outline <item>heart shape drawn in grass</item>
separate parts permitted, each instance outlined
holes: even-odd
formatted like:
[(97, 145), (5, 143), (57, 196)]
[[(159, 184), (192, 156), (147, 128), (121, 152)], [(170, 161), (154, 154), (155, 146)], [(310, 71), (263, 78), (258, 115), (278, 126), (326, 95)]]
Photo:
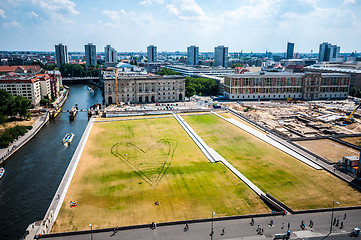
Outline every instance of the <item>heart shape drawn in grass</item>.
[(131, 142), (123, 141), (125, 142), (119, 142), (113, 145), (111, 149), (111, 153), (132, 168), (142, 179), (155, 188), (166, 172), (170, 165), (173, 157), (174, 152), (177, 147), (177, 141), (172, 139), (161, 139), (146, 149), (143, 149)]

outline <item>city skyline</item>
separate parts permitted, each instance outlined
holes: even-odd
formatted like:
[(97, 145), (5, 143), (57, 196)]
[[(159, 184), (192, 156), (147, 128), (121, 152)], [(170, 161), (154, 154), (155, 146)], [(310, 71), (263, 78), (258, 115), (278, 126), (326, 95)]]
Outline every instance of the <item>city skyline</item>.
[(361, 12), (361, 2), (354, 0), (333, 0), (329, 1), (321, 0), (294, 1), (278, 0), (274, 1), (264, 0), (229, 1), (219, 0), (210, 1), (200, 0), (142, 0), (134, 1), (126, 0), (121, 2), (106, 0), (100, 3), (97, 1), (45, 0), (19, 0), (15, 1), (5, 0), (0, 3), (0, 30), (3, 36), (0, 41), (3, 50), (18, 50), (51, 51), (56, 43), (62, 42), (68, 46), (68, 51), (83, 51), (85, 43), (92, 42), (100, 48), (110, 44), (122, 52), (146, 52), (146, 47), (151, 44), (158, 46), (160, 52), (165, 51), (186, 51), (187, 46), (194, 45), (199, 46), (199, 52), (212, 52), (215, 46), (222, 45), (228, 46), (230, 52), (263, 52), (267, 50), (273, 52), (286, 52), (286, 45), (288, 41), (295, 43), (295, 52), (318, 52), (319, 45), (323, 42), (331, 42), (341, 47), (341, 52), (361, 52), (361, 46), (357, 43), (361, 36), (361, 16), (357, 13)]

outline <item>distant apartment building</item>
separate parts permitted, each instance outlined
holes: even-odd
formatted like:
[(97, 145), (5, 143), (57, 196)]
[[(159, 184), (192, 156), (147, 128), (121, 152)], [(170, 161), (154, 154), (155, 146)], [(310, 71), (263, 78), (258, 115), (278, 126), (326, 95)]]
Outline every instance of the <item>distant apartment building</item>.
[(86, 66), (94, 66), (94, 68), (97, 64), (96, 47), (94, 44), (90, 43), (89, 42), (86, 46), (85, 44), (85, 52)]
[(62, 79), (62, 77), (60, 71), (56, 70), (51, 70), (53, 71), (49, 71), (46, 73), (50, 76), (50, 80), (51, 92), (55, 99), (58, 98), (60, 89), (60, 86), (63, 86)]
[(107, 67), (110, 66), (115, 66), (117, 62), (117, 52), (111, 45), (107, 45), (104, 49), (105, 57), (105, 64)]
[(228, 47), (220, 46), (216, 47), (215, 46), (214, 59), (214, 66), (217, 67), (227, 67), (228, 65)]
[(199, 47), (193, 46), (194, 45), (187, 47), (187, 65), (192, 66), (198, 65), (199, 53)]
[(61, 65), (66, 64), (64, 63), (69, 63), (69, 59), (67, 46), (62, 44), (62, 43), (57, 44), (59, 45), (55, 45), (56, 58), (57, 66), (60, 70)]
[(41, 98), (47, 97), (48, 99), (52, 99), (51, 83), (51, 79), (49, 75), (47, 74), (38, 74), (35, 76), (39, 79), (40, 83), (41, 94)]
[(348, 95), (349, 89), (350, 77), (348, 74), (328, 73), (288, 73), (284, 72), (280, 73), (272, 72), (261, 72), (259, 73), (231, 74), (225, 77), (224, 86), (224, 94), (228, 99), (235, 100), (249, 100), (298, 99), (307, 100), (330, 99), (346, 99)]
[[(10, 93), (10, 94), (22, 96), (29, 99), (31, 102), (33, 106), (38, 106), (42, 97), (41, 92), (41, 84), (39, 78), (38, 78), (34, 76), (26, 76), (10, 75), (0, 76), (0, 89), (3, 89)], [(45, 83), (46, 89), (47, 87)]]
[[(145, 103), (168, 102), (184, 101), (185, 95), (185, 77), (179, 76), (165, 76), (143, 75), (126, 75), (118, 74), (117, 83), (118, 81), (118, 94), (119, 102), (130, 103)], [(104, 85), (104, 100), (107, 105), (116, 103), (116, 97), (115, 74), (113, 71), (102, 71), (101, 77)]]
[(156, 62), (157, 62), (157, 47), (153, 45), (151, 45), (147, 47), (147, 58), (149, 63)]
[(339, 58), (340, 48), (339, 46), (335, 45), (331, 45), (331, 44), (327, 42), (323, 42), (325, 43), (320, 44), (319, 51), (319, 62), (322, 62), (335, 61)]
[(287, 48), (286, 59), (293, 59), (294, 57), (294, 43), (290, 42), (287, 43)]

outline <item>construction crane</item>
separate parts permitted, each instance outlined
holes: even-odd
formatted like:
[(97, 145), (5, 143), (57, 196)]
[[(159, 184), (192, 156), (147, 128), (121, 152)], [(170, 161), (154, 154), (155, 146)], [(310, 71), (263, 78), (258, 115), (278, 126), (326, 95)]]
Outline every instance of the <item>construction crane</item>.
[(351, 114), (346, 118), (345, 122), (350, 123), (352, 123), (351, 118), (354, 113), (360, 108), (361, 104), (361, 103), (354, 109), (356, 110), (353, 110)]
[(117, 81), (118, 75), (118, 70), (119, 69), (115, 68), (115, 82), (116, 96), (116, 104), (118, 107), (119, 103), (119, 99), (118, 84), (118, 79)]

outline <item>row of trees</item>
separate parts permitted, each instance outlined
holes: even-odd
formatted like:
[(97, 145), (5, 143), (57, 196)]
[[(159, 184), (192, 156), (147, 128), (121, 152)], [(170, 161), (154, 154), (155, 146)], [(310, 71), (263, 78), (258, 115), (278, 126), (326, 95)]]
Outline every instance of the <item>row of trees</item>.
[(354, 87), (353, 86), (350, 90), (349, 95), (355, 97), (361, 98), (361, 90)]
[(202, 78), (186, 77), (185, 86), (185, 95), (186, 97), (190, 97), (194, 95), (211, 96), (217, 95), (217, 84), (216, 80), (206, 78)]
[(63, 64), (59, 69), (63, 77), (83, 77), (87, 76), (92, 77), (99, 77), (99, 70), (91, 68), (88, 69), (84, 64), (78, 65), (80, 64)]
[[(216, 80), (205, 78), (186, 77), (185, 86), (185, 95), (186, 97), (190, 97), (194, 95), (199, 95), (212, 96), (217, 95), (218, 86)], [(180, 73), (174, 71), (169, 69), (170, 68), (164, 68), (156, 74), (161, 75), (163, 76), (166, 75), (180, 75)]]
[(16, 127), (9, 128), (0, 134), (0, 148), (4, 148), (8, 147), (11, 142), (12, 142), (20, 136), (24, 135), (28, 130), (32, 129), (32, 126), (14, 126)]
[(0, 89), (0, 123), (2, 123), (8, 120), (8, 118), (14, 118), (18, 116), (21, 118), (27, 119), (30, 118), (30, 112), (29, 110), (31, 105), (31, 101), (28, 99), (24, 97), (20, 96), (15, 96), (3, 89)]
[(157, 75), (162, 75), (160, 76), (169, 75), (180, 75), (180, 73), (174, 71), (168, 68), (165, 67), (161, 69), (162, 70), (158, 72)]

